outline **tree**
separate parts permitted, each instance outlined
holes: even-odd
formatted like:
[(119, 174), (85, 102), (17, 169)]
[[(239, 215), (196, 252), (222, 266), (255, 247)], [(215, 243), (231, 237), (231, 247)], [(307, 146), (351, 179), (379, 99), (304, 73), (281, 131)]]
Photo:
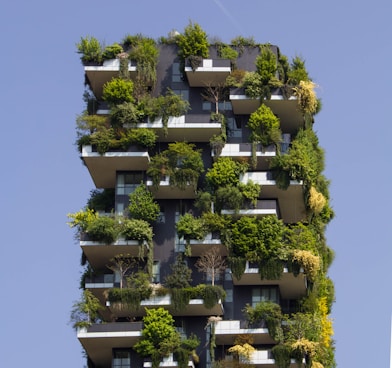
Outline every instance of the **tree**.
[(103, 89), (103, 94), (102, 98), (111, 106), (113, 106), (127, 102), (134, 102), (133, 93), (133, 88), (134, 88), (132, 80), (124, 80), (120, 78), (113, 78), (112, 80), (104, 84)]
[(144, 326), (142, 332), (142, 337), (134, 346), (134, 350), (139, 354), (145, 357), (151, 356), (152, 362), (152, 368), (158, 368), (160, 361), (174, 351), (180, 344), (180, 336), (174, 325), (174, 320), (168, 311), (161, 307), (156, 309), (146, 309), (146, 315), (143, 319)]
[(211, 83), (208, 83), (205, 88), (204, 92), (200, 94), (205, 100), (215, 104), (215, 114), (219, 114), (219, 101), (221, 101), (223, 96), (226, 90), (225, 85), (221, 83), (213, 86)]
[(160, 212), (160, 208), (158, 203), (154, 201), (153, 195), (148, 190), (145, 184), (141, 183), (129, 196), (129, 207), (128, 207), (131, 218), (143, 220), (151, 223), (155, 221), (158, 217)]
[(124, 288), (123, 287), (123, 284), (124, 278), (128, 270), (133, 266), (134, 262), (133, 258), (128, 254), (119, 254), (112, 258), (107, 266), (110, 269), (115, 272), (118, 272), (120, 276), (120, 289)]
[(103, 308), (100, 303), (98, 299), (88, 290), (84, 290), (80, 301), (75, 302), (72, 309), (70, 318), (74, 328), (87, 327), (96, 321), (99, 315), (99, 311)]
[(215, 277), (220, 275), (225, 270), (226, 266), (225, 261), (220, 254), (218, 246), (213, 248), (202, 254), (195, 264), (198, 270), (206, 274), (206, 276), (211, 278), (211, 284), (214, 285), (215, 283)]
[(192, 280), (191, 275), (192, 271), (187, 265), (180, 252), (175, 261), (171, 266), (171, 274), (165, 277), (165, 282), (166, 286), (172, 289), (177, 288), (179, 289), (189, 287)]

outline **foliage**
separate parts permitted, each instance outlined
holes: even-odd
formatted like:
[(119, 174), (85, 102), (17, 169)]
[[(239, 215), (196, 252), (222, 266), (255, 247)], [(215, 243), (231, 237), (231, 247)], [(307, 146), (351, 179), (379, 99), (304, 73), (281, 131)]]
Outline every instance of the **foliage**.
[(234, 69), (226, 79), (225, 84), (228, 87), (235, 87), (237, 88), (242, 86), (243, 84), (244, 78), (246, 74), (245, 70), (239, 69)]
[(152, 130), (147, 128), (137, 128), (135, 129), (131, 129), (130, 134), (130, 140), (134, 143), (140, 146), (150, 149), (154, 147), (157, 139), (157, 137), (156, 133)]
[(293, 59), (287, 74), (288, 83), (291, 85), (295, 85), (295, 86), (299, 85), (301, 81), (309, 81), (310, 79), (307, 72), (305, 65), (305, 62), (301, 57), (297, 56)]
[(114, 189), (97, 189), (90, 191), (90, 197), (87, 202), (87, 208), (94, 211), (98, 212), (100, 211), (108, 213), (112, 211), (115, 205), (115, 196)]
[(249, 180), (246, 184), (240, 183), (239, 183), (238, 187), (243, 197), (247, 200), (249, 200), (254, 207), (257, 205), (257, 200), (259, 196), (261, 190), (261, 186), (260, 185)]
[(104, 50), (103, 49), (102, 59), (104, 60), (113, 59), (117, 57), (117, 55), (123, 52), (123, 50), (122, 46), (117, 43), (113, 43), (112, 45), (106, 46)]
[(142, 219), (138, 219), (134, 218), (135, 219), (123, 219), (121, 226), (121, 234), (128, 240), (137, 240), (142, 245), (145, 241), (147, 244), (152, 244), (153, 232), (152, 228), (148, 222)]
[(118, 237), (119, 231), (118, 225), (114, 218), (106, 216), (98, 216), (95, 220), (90, 222), (87, 226), (86, 232), (91, 240), (96, 241), (100, 241), (108, 244), (112, 244)]
[(213, 232), (217, 231), (221, 233), (222, 232), (227, 228), (228, 228), (230, 221), (228, 217), (225, 217), (213, 212), (204, 212), (202, 215), (202, 220), (207, 231), (209, 232)]
[(277, 144), (281, 142), (281, 136), (280, 123), (279, 118), (277, 118), (269, 107), (263, 104), (255, 111), (251, 114), (247, 126), (250, 128), (251, 132), (250, 140), (253, 142), (259, 142), (265, 147), (271, 144), (279, 145)]
[(203, 191), (199, 191), (198, 190), (196, 199), (194, 203), (196, 208), (200, 210), (200, 211), (204, 213), (211, 212), (212, 208), (212, 200), (213, 202), (212, 194), (209, 192)]
[(177, 257), (175, 262), (171, 266), (171, 274), (167, 275), (165, 279), (165, 284), (168, 288), (173, 289), (177, 289), (189, 287), (192, 280), (191, 276), (192, 270), (188, 267), (186, 262), (183, 258), (181, 252)]
[(264, 95), (265, 88), (263, 88), (261, 76), (256, 72), (246, 72), (243, 79), (243, 86), (245, 90), (245, 95), (251, 98), (259, 98)]
[(306, 186), (310, 186), (318, 181), (319, 176), (324, 168), (324, 151), (318, 146), (318, 138), (312, 129), (301, 129), (292, 143), (287, 154), (274, 156), (271, 161), (270, 168), (275, 171), (275, 176), (277, 183), (277, 185), (283, 189), (287, 188), (290, 180), (303, 180)]
[(278, 368), (289, 368), (291, 360), (291, 347), (285, 344), (277, 344), (271, 349), (272, 355)]
[(333, 333), (332, 322), (330, 318), (328, 316), (329, 311), (328, 308), (327, 297), (323, 297), (319, 299), (319, 306), (318, 304), (321, 321), (321, 336), (320, 341), (322, 345), (326, 348), (330, 348), (332, 344), (332, 337)]
[(84, 232), (87, 230), (89, 224), (94, 221), (99, 217), (98, 213), (91, 209), (87, 209), (85, 210), (81, 210), (75, 213), (70, 213), (66, 216), (72, 221), (66, 223), (72, 228), (76, 227), (79, 233)]
[(174, 356), (178, 363), (178, 367), (181, 368), (186, 368), (188, 367), (189, 359), (190, 354), (191, 356), (196, 357), (196, 361), (198, 358), (195, 352), (195, 349), (199, 346), (200, 342), (199, 338), (195, 335), (193, 334), (192, 333), (190, 337), (186, 339), (182, 339), (180, 345), (176, 348), (174, 352)]
[(99, 311), (103, 308), (100, 303), (98, 299), (88, 290), (84, 290), (81, 297), (81, 300), (74, 303), (71, 312), (71, 320), (72, 324), (75, 329), (82, 327), (87, 327), (96, 322), (99, 316)]
[(319, 103), (316, 94), (314, 90), (317, 85), (311, 81), (300, 81), (298, 87), (293, 87), (294, 94), (297, 98), (298, 105), (300, 110), (303, 114), (313, 115), (317, 112)]
[(162, 175), (168, 175), (170, 178), (170, 185), (176, 186), (181, 189), (185, 189), (188, 184), (196, 187), (199, 176), (204, 170), (204, 165), (201, 156), (201, 151), (197, 149), (194, 144), (189, 144), (185, 142), (178, 142), (176, 143), (170, 143), (168, 149), (152, 158), (148, 170), (147, 168), (147, 173), (152, 179), (154, 185), (158, 186), (161, 179)]
[(260, 54), (257, 57), (255, 62), (256, 66), (256, 72), (260, 75), (262, 84), (266, 85), (275, 77), (277, 69), (277, 60), (276, 56), (268, 45), (262, 45)]
[(312, 186), (309, 191), (308, 205), (311, 210), (316, 214), (318, 214), (322, 211), (326, 204), (326, 199), (323, 195), (323, 194), (319, 192)]
[(195, 264), (196, 268), (201, 272), (205, 274), (207, 279), (210, 278), (211, 280), (211, 284), (214, 285), (215, 283), (215, 278), (224, 272), (226, 267), (226, 263), (224, 258), (221, 255), (218, 247), (214, 247), (209, 250), (203, 253), (198, 259)]
[(199, 24), (190, 22), (185, 29), (183, 34), (179, 35), (176, 40), (179, 48), (179, 54), (182, 59), (186, 59), (190, 56), (198, 56), (204, 58), (208, 58), (209, 54), (209, 46), (207, 34), (205, 32), (200, 26)]
[(228, 59), (232, 61), (233, 63), (238, 57), (239, 53), (231, 47), (227, 45), (221, 44), (218, 48), (218, 53), (220, 57), (224, 59)]
[(237, 36), (231, 40), (231, 45), (236, 48), (238, 49), (240, 56), (244, 51), (245, 47), (255, 47), (256, 45), (256, 43), (253, 37), (249, 37)]
[(102, 63), (102, 47), (99, 41), (94, 37), (86, 36), (81, 38), (80, 42), (76, 44), (78, 53), (82, 54), (81, 59), (83, 63), (93, 62), (98, 63)]
[(110, 126), (106, 117), (98, 115), (89, 115), (86, 111), (84, 113), (78, 116), (76, 120), (76, 126), (77, 138), (76, 143), (78, 147), (79, 152), (83, 151), (82, 150), (82, 146), (92, 144), (91, 135), (95, 134), (99, 132), (106, 131)]
[(142, 337), (134, 346), (134, 350), (139, 354), (145, 357), (149, 355), (152, 359), (152, 368), (158, 368), (162, 358), (169, 355), (180, 343), (180, 337), (174, 326), (174, 320), (167, 310), (161, 307), (156, 309), (146, 309), (146, 316), (143, 317), (144, 326), (142, 332)]
[(203, 222), (201, 218), (197, 218), (189, 213), (185, 213), (187, 214), (181, 215), (176, 225), (177, 232), (179, 237), (183, 237), (188, 243), (190, 239), (195, 239), (199, 240), (203, 239), (206, 235), (206, 230)]
[(139, 106), (132, 102), (124, 102), (111, 107), (110, 116), (111, 124), (112, 126), (123, 127), (127, 125), (136, 126), (136, 124), (143, 121), (145, 115), (143, 111), (140, 110)]
[(128, 207), (131, 218), (143, 220), (151, 223), (155, 221), (158, 217), (160, 212), (160, 208), (158, 203), (154, 200), (153, 196), (145, 184), (141, 183), (133, 192), (129, 194), (129, 207)]
[(235, 213), (238, 213), (243, 203), (243, 196), (239, 188), (235, 186), (228, 186), (224, 187), (220, 187), (216, 190), (215, 194), (216, 198), (216, 209), (218, 213), (223, 209), (227, 209), (234, 210)]
[(103, 93), (102, 98), (111, 106), (113, 106), (127, 102), (134, 102), (133, 95), (133, 82), (130, 80), (126, 80), (119, 78), (114, 78), (110, 81), (105, 83), (103, 87)]
[(116, 303), (120, 305), (125, 305), (133, 311), (137, 311), (139, 309), (141, 301), (149, 298), (152, 293), (152, 289), (149, 282), (149, 275), (143, 271), (139, 271), (131, 274), (132, 275), (126, 278), (126, 288), (113, 288), (109, 290), (108, 295), (108, 300), (112, 303)]
[(314, 255), (310, 252), (305, 250), (295, 250), (292, 255), (292, 259), (294, 262), (298, 262), (303, 268), (305, 273), (311, 282), (315, 280), (317, 276), (321, 266), (320, 263), (320, 257)]
[(107, 268), (108, 268), (114, 272), (118, 272), (120, 276), (120, 289), (122, 289), (124, 285), (124, 282), (125, 276), (129, 269), (134, 265), (135, 261), (133, 257), (131, 255), (127, 254), (118, 254), (109, 260), (109, 264), (107, 264)]
[(213, 188), (225, 187), (230, 185), (235, 186), (239, 184), (240, 174), (245, 173), (249, 165), (235, 161), (230, 157), (219, 157), (217, 161), (215, 161), (212, 167), (207, 171), (206, 176), (207, 183)]
[(233, 255), (235, 256), (229, 256), (227, 259), (228, 264), (234, 277), (240, 280), (245, 271), (246, 267), (246, 258), (242, 257), (240, 257)]

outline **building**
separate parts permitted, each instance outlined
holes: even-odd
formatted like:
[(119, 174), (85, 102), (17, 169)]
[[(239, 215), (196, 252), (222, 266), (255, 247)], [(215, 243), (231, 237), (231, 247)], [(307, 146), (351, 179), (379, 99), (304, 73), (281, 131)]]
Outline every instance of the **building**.
[(158, 356), (161, 367), (211, 367), (215, 366), (296, 367), (298, 362), (313, 362), (312, 367), (334, 367), (331, 321), (328, 316), (334, 299), (332, 282), (326, 275), (334, 254), (325, 242), (324, 229), (334, 214), (329, 205), (328, 182), (323, 175), (323, 153), (312, 127), (320, 105), (302, 60), (295, 58), (290, 63), (277, 46), (256, 44), (252, 39), (237, 38), (229, 45), (218, 43), (210, 45), (203, 30), (191, 22), (182, 35), (176, 34), (159, 42), (140, 36), (127, 36), (122, 43), (109, 46), (102, 50), (94, 38), (83, 39), (79, 45), (85, 72), (87, 111), (78, 120), (78, 144), (82, 160), (89, 172), (95, 187), (88, 202), (88, 208), (70, 216), (72, 225), (78, 228), (85, 270), (81, 287), (90, 292), (82, 298), (77, 311), (77, 336), (86, 353), (88, 368), (154, 367), (152, 354), (143, 354), (135, 346), (142, 338), (147, 310), (162, 308), (170, 313), (181, 341), (195, 334), (199, 342), (194, 350), (190, 348), (181, 359), (177, 345)]

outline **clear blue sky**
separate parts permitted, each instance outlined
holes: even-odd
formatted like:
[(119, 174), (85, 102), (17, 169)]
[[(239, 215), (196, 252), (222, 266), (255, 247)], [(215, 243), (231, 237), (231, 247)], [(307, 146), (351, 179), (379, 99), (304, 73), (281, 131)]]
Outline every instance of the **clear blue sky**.
[(137, 1), (68, 0), (63, 2), (44, 0), (11, 0), (0, 4), (0, 95), (1, 121), (0, 168), (1, 242), (0, 367), (83, 368), (82, 350), (68, 321), (72, 302), (79, 298), (80, 250), (66, 224), (66, 214), (83, 208), (93, 184), (73, 145), (75, 138), (75, 118), (83, 109), (83, 71), (75, 45), (82, 36), (91, 35), (108, 44), (119, 41), (127, 34), (141, 33), (154, 38), (167, 35), (172, 29), (183, 30), (190, 20), (199, 23), (209, 36), (218, 36), (226, 43), (238, 35), (251, 36), (259, 43), (269, 42), (278, 45), (285, 56), (303, 56), (312, 79), (319, 85), (318, 94), (323, 100), (323, 110), (317, 117), (315, 128), (326, 151), (326, 175), (331, 181), (332, 206), (337, 214), (327, 231), (329, 245), (336, 251), (336, 258), (330, 272), (336, 286), (336, 300), (333, 313), (338, 367), (387, 367), (389, 363), (389, 343), (392, 294), (389, 285), (391, 278), (391, 149), (391, 67), (392, 3), (386, 0), (362, 1), (259, 0)]

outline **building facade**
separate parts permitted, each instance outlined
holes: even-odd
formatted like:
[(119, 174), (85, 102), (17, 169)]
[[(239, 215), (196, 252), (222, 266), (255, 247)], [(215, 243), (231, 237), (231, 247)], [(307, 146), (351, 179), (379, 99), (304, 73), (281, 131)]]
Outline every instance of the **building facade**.
[[(95, 187), (85, 209), (71, 216), (70, 224), (79, 230), (84, 272), (81, 284), (84, 294), (78, 306), (77, 336), (86, 353), (88, 368), (153, 367), (158, 359), (161, 367), (227, 367), (231, 366), (296, 367), (298, 363), (314, 367), (334, 367), (332, 331), (329, 315), (333, 298), (333, 285), (326, 273), (334, 255), (325, 242), (324, 231), (333, 214), (328, 202), (328, 182), (323, 175), (323, 154), (312, 127), (321, 102), (315, 96), (314, 87), (301, 60), (295, 57), (291, 63), (276, 46), (255, 44), (253, 40), (237, 39), (229, 45), (221, 43), (209, 44), (203, 30), (191, 23), (184, 32), (156, 42), (138, 35), (93, 54), (82, 42), (93, 44), (94, 39), (83, 39), (79, 47), (84, 65), (87, 110), (78, 120), (78, 144), (83, 162), (90, 174)], [(168, 311), (179, 341), (166, 351), (155, 341), (155, 354), (143, 351), (140, 341), (148, 339), (146, 316), (149, 310)], [(177, 343), (191, 338), (194, 343), (187, 349), (186, 344)]]

